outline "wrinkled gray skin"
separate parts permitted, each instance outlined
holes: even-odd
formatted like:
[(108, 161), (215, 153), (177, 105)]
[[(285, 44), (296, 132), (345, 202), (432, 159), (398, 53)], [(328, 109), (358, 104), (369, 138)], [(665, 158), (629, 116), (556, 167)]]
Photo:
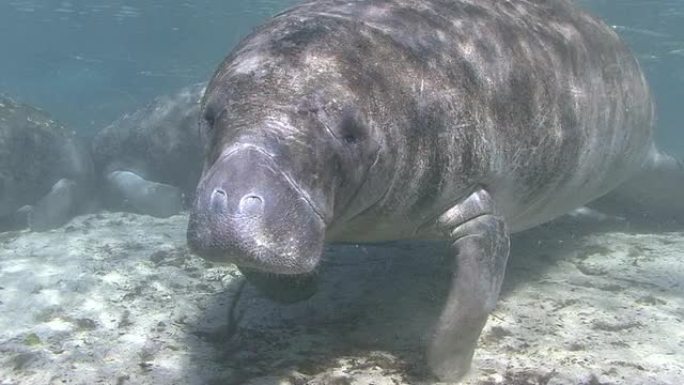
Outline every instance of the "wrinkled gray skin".
[(325, 241), (368, 242), (403, 239), (447, 239), (453, 246), (455, 258), (452, 288), (428, 346), (427, 362), (440, 379), (455, 380), (467, 373), (479, 334), (499, 295), (509, 250), (509, 234), (538, 225), (605, 194), (639, 170), (652, 148), (653, 107), (646, 82), (634, 57), (609, 27), (565, 1), (435, 0), (395, 0), (343, 1), (308, 1), (279, 15), (245, 38), (216, 71), (203, 99), (201, 129), (208, 148), (188, 230), (189, 245), (204, 257), (235, 263), (251, 271), (295, 276), (316, 270)]
[(143, 109), (129, 115), (125, 115), (99, 132), (93, 140), (92, 151), (96, 166), (97, 173), (102, 180), (103, 192), (107, 206), (113, 209), (130, 211), (160, 217), (166, 217), (176, 214), (183, 209), (184, 198), (192, 197), (201, 173), (202, 148), (197, 125), (200, 107), (200, 100), (206, 84), (202, 83), (185, 88), (175, 94), (158, 98)]
[(86, 146), (69, 130), (54, 120), (44, 112), (28, 105), (20, 103), (6, 97), (0, 96), (0, 231), (15, 230), (27, 227), (34, 231), (44, 231), (58, 227), (66, 223), (82, 209), (92, 183), (92, 163)]

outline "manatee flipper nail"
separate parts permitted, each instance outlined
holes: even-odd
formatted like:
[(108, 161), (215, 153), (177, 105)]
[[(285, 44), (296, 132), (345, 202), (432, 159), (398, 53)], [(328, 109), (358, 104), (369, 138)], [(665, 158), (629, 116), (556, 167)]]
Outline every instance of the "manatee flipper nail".
[(118, 170), (112, 172), (107, 175), (107, 180), (112, 190), (124, 201), (129, 205), (131, 209), (138, 213), (164, 218), (176, 214), (182, 210), (182, 193), (179, 188), (166, 184), (149, 181), (130, 171), (124, 171)]
[(32, 207), (28, 213), (28, 224), (32, 231), (44, 231), (56, 228), (66, 223), (72, 218), (78, 203), (78, 187), (75, 181), (68, 179), (61, 179), (55, 183), (49, 192)]
[(509, 251), (509, 236), (506, 226), (501, 217), (496, 215), (493, 203), (487, 192), (481, 189), (469, 196), (466, 200), (447, 211), (440, 219), (440, 223), (448, 231), (456, 257), (455, 272), (446, 304), (436, 326), (435, 332), (428, 348), (428, 363), (432, 370), (441, 379), (459, 379), (468, 372), (477, 341), (489, 315), (495, 306), (503, 280)]

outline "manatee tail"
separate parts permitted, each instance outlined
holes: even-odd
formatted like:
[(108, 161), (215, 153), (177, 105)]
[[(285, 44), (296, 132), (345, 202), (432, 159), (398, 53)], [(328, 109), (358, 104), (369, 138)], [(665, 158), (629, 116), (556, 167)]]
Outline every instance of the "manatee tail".
[(623, 217), (632, 222), (644, 222), (666, 226), (673, 225), (679, 226), (684, 225), (684, 162), (658, 150), (654, 146), (651, 151), (640, 172), (608, 194), (591, 203), (591, 207), (603, 212)]

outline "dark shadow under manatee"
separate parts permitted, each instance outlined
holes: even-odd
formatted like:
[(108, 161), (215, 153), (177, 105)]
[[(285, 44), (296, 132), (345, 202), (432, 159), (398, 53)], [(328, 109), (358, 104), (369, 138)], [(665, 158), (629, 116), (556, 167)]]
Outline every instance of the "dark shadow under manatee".
[[(412, 383), (434, 380), (424, 363), (424, 345), (445, 301), (450, 280), (453, 257), (446, 242), (393, 242), (375, 245), (331, 245), (327, 249), (317, 277), (318, 291), (307, 300), (292, 304), (277, 303), (265, 298), (252, 284), (245, 284), (244, 278), (236, 278), (206, 310), (204, 317), (207, 325), (196, 325), (195, 336), (217, 349), (212, 361), (226, 370), (215, 375), (212, 384), (241, 384), (251, 378), (287, 373), (294, 370), (308, 377), (320, 373), (331, 367), (338, 367), (339, 358), (372, 357), (378, 351), (388, 352), (397, 359), (380, 361), (379, 365), (384, 371), (405, 373), (406, 381)], [(510, 295), (518, 285), (538, 279), (550, 268), (573, 252), (587, 246), (584, 236), (604, 232), (648, 232), (648, 228), (631, 226), (620, 221), (588, 222), (564, 218), (516, 235), (512, 240), (511, 255), (501, 296)], [(360, 368), (369, 363), (359, 361)]]

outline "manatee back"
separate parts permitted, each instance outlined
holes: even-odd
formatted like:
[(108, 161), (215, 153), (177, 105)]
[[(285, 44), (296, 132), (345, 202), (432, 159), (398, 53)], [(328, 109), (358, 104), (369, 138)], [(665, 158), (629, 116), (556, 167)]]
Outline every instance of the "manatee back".
[[(315, 57), (333, 56), (344, 78), (362, 104), (371, 106), (373, 121), (383, 123), (376, 135), (388, 152), (383, 169), (392, 169), (394, 173), (383, 201), (386, 215), (411, 216), (419, 221), (441, 213), (475, 186), (486, 186), (507, 217), (522, 228), (543, 222), (608, 192), (639, 169), (650, 149), (653, 126), (653, 105), (647, 83), (634, 56), (611, 28), (568, 1), (431, 0), (423, 1), (398, 0), (355, 2), (330, 0), (308, 2), (278, 16), (236, 51), (238, 55), (247, 51), (269, 31), (270, 54), (304, 62)], [(230, 56), (219, 73), (226, 71), (232, 60)]]
[(201, 171), (202, 153), (197, 125), (199, 112), (199, 102), (206, 84), (197, 84), (172, 95), (160, 97), (145, 107), (131, 114), (126, 114), (99, 132), (93, 140), (92, 149), (98, 175), (104, 175), (115, 170), (124, 170), (131, 171), (149, 180), (177, 186), (187, 192), (194, 190)]

